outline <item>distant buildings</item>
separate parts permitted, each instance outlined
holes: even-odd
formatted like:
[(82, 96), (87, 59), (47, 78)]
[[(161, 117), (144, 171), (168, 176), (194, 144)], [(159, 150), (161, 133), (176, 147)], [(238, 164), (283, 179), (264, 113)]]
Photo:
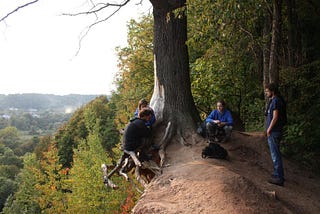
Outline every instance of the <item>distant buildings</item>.
[(4, 119), (9, 120), (10, 119), (10, 115), (4, 114), (3, 114), (0, 116)]

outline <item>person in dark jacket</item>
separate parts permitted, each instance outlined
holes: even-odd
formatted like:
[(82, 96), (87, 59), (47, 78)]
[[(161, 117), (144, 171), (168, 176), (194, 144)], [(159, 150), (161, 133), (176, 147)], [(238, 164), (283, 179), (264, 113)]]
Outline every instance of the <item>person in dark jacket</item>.
[(230, 138), (233, 126), (233, 119), (230, 111), (226, 109), (225, 108), (225, 102), (221, 100), (217, 102), (217, 109), (213, 110), (206, 119), (206, 127), (207, 135), (209, 142), (213, 141), (217, 141), (220, 140), (215, 138), (217, 137), (219, 130), (220, 130), (224, 131), (226, 136), (224, 140), (228, 140)]
[(138, 117), (132, 119), (125, 129), (123, 139), (123, 149), (129, 151), (133, 151), (135, 152), (140, 148), (144, 146), (145, 137), (146, 138), (150, 137), (151, 131), (147, 126), (146, 123), (151, 120), (153, 113), (149, 108), (144, 108), (140, 110)]
[(266, 97), (270, 99), (267, 107), (266, 114), (266, 129), (267, 139), (270, 151), (274, 169), (271, 177), (268, 181), (269, 183), (281, 186), (283, 186), (284, 182), (284, 173), (282, 159), (280, 149), (280, 143), (283, 133), (283, 129), (286, 122), (286, 105), (284, 101), (280, 96), (277, 86), (273, 83), (269, 83), (265, 88)]
[(152, 126), (156, 121), (155, 115), (153, 110), (149, 105), (148, 101), (145, 99), (141, 99), (138, 104), (138, 106), (134, 114), (134, 117), (137, 118), (139, 113), (140, 110), (141, 112), (141, 109), (146, 108), (150, 108), (151, 111), (152, 109), (152, 116), (150, 120), (146, 122), (146, 124), (148, 128), (152, 128)]

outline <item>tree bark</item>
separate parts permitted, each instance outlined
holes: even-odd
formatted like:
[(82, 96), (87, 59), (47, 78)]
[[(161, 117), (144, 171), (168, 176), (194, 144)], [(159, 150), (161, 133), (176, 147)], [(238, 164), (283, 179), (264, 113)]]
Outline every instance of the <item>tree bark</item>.
[(296, 0), (286, 0), (288, 21), (288, 65), (293, 67), (297, 67), (298, 66), (302, 63), (302, 59), (301, 40), (300, 30), (297, 11), (296, 4)]
[(272, 18), (273, 16), (272, 23), (272, 34), (270, 51), (269, 72), (269, 81), (278, 84), (279, 82), (279, 50), (280, 44), (279, 46), (280, 40), (280, 31), (281, 11), (281, 0), (274, 0), (273, 3), (273, 13)]
[(195, 106), (191, 91), (191, 83), (189, 73), (189, 60), (188, 51), (186, 43), (187, 39), (187, 22), (185, 0), (181, 1), (171, 0), (150, 0), (153, 6), (154, 26), (154, 64), (155, 82), (154, 91), (150, 102), (151, 106), (155, 111), (157, 119), (157, 123), (160, 122), (166, 126), (170, 123), (169, 129), (165, 140), (163, 138), (162, 147), (165, 148), (167, 144), (174, 136), (179, 135), (180, 138), (185, 139), (189, 134), (194, 132), (196, 127), (196, 123), (201, 120)]
[(263, 86), (265, 87), (269, 82), (269, 67), (270, 49), (270, 35), (269, 37), (270, 31), (270, 23), (269, 16), (266, 15), (265, 17), (263, 29), (263, 33), (262, 31), (264, 43), (262, 52), (263, 58)]

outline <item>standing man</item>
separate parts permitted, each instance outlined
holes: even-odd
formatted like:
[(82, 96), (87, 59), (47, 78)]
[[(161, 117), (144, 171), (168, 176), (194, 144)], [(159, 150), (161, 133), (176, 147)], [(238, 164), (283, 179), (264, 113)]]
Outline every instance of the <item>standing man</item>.
[(271, 179), (268, 180), (269, 183), (281, 186), (283, 186), (284, 182), (284, 173), (282, 159), (280, 149), (280, 143), (283, 133), (283, 129), (286, 122), (286, 105), (284, 101), (280, 96), (277, 86), (273, 83), (269, 83), (265, 88), (265, 92), (266, 96), (270, 99), (267, 107), (266, 114), (266, 130), (267, 138), (272, 160), (274, 170)]
[(209, 142), (214, 141), (220, 141), (219, 137), (219, 130), (223, 130), (224, 131), (226, 136), (223, 140), (224, 141), (229, 140), (229, 139), (231, 135), (233, 123), (233, 119), (230, 111), (226, 109), (225, 108), (225, 101), (221, 100), (217, 102), (217, 109), (213, 110), (206, 119), (206, 125), (207, 135)]

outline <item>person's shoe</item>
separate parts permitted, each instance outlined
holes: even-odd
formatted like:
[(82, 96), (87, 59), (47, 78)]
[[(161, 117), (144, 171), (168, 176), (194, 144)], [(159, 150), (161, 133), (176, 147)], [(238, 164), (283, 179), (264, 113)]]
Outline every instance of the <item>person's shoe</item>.
[(223, 143), (227, 143), (229, 140), (230, 139), (225, 137), (219, 142)]
[[(271, 174), (271, 178), (276, 179), (278, 179), (276, 178), (278, 177), (273, 174)], [(283, 181), (286, 181), (285, 177), (284, 179), (283, 177)]]
[(274, 178), (270, 178), (268, 181), (269, 183), (274, 184), (279, 186), (283, 186), (284, 184), (284, 182), (277, 178), (273, 177)]
[(210, 138), (206, 141), (210, 144), (211, 143), (213, 143), (215, 142), (215, 138)]
[(152, 144), (151, 147), (153, 150), (160, 150), (160, 146), (156, 144)]

